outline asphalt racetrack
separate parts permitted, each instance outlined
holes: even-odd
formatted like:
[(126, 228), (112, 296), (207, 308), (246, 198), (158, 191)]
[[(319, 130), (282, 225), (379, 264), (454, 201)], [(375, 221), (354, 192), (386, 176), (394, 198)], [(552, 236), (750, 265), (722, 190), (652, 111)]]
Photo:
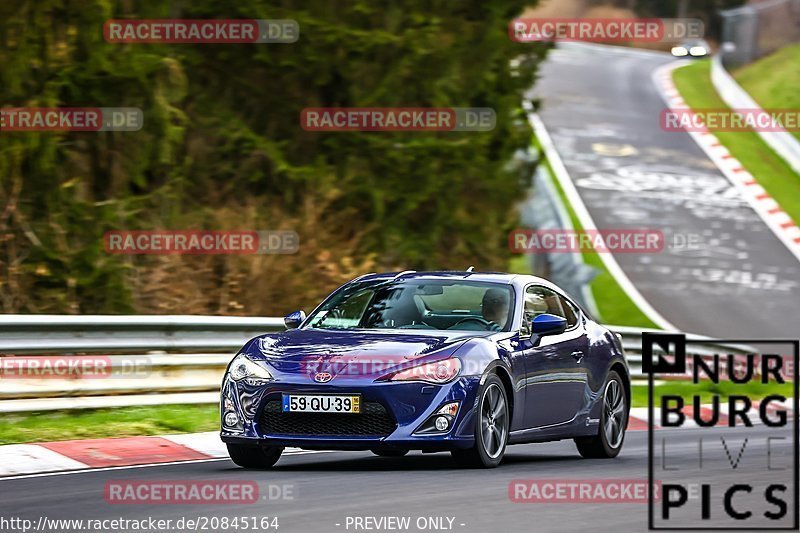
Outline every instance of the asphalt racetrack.
[[(564, 43), (550, 53), (532, 96), (541, 100), (540, 115), (569, 174), (598, 229), (639, 228), (662, 230), (667, 244), (662, 253), (616, 253), (615, 258), (631, 282), (654, 308), (677, 329), (720, 338), (795, 338), (800, 325), (797, 303), (800, 299), (800, 263), (685, 131), (663, 131), (658, 118), (665, 105), (652, 78), (655, 69), (675, 60), (668, 54), (611, 46)], [(684, 246), (688, 238), (696, 239), (698, 246)]]
[[(445, 517), (452, 519), (452, 525), (439, 530), (471, 532), (556, 531), (571, 532), (585, 527), (613, 531), (645, 531), (647, 527), (647, 504), (610, 502), (514, 503), (510, 498), (509, 485), (514, 480), (563, 480), (612, 479), (645, 482), (647, 478), (647, 431), (628, 432), (622, 453), (614, 460), (581, 459), (572, 441), (510, 446), (503, 464), (494, 470), (463, 470), (456, 467), (447, 453), (425, 454), (414, 452), (404, 458), (378, 458), (367, 452), (299, 453), (283, 457), (272, 471), (246, 471), (225, 460), (33, 476), (0, 480), (0, 516), (30, 519), (35, 525), (43, 515), (46, 519), (167, 519), (250, 516), (278, 518), (279, 531), (318, 532), (369, 530), (355, 527), (355, 517), (410, 517), (410, 531), (419, 531), (415, 524), (420, 518)], [(790, 512), (781, 524), (791, 524), (791, 446), (772, 443), (771, 471), (767, 469), (766, 437), (782, 433), (791, 443), (791, 423), (781, 431), (764, 427), (660, 430), (655, 432), (655, 478), (680, 483), (708, 483), (717, 488), (745, 482), (757, 488), (750, 494), (738, 494), (734, 500), (737, 509), (759, 512), (770, 509), (758, 487), (772, 482), (789, 481), (789, 492), (786, 497)], [(283, 497), (251, 504), (113, 504), (106, 501), (106, 482), (144, 481), (151, 482), (176, 480), (214, 481), (255, 481), (261, 487), (281, 487)], [(712, 493), (712, 518), (720, 518), (723, 512), (722, 491)], [(696, 520), (700, 513), (699, 499), (690, 499), (682, 516)], [(703, 467), (698, 467), (698, 441), (704, 438)], [(658, 455), (665, 448), (667, 459), (662, 462)], [(724, 436), (730, 458), (720, 440)]]

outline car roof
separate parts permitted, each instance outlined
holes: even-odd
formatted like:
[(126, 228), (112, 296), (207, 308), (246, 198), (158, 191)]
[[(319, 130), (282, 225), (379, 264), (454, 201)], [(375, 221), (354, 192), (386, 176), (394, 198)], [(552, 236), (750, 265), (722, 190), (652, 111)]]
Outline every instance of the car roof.
[(412, 271), (405, 271), (401, 272), (372, 273), (361, 276), (352, 281), (364, 281), (394, 279), (466, 279), (471, 281), (500, 283), (520, 286), (532, 283), (539, 283), (546, 286), (555, 287), (552, 283), (544, 279), (529, 275), (514, 274), (498, 272), (458, 271), (424, 271), (420, 272)]

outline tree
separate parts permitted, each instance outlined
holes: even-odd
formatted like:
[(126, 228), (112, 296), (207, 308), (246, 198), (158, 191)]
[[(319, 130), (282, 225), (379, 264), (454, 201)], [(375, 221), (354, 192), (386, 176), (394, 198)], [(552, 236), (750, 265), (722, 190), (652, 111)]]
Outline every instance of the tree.
[[(0, 93), (5, 106), (140, 107), (146, 120), (140, 133), (0, 133), (0, 295), (4, 312), (154, 312), (273, 313), (312, 303), (338, 283), (369, 268), (505, 268), (509, 256), (505, 237), (516, 221), (514, 205), (524, 192), (516, 173), (504, 168), (515, 150), (528, 146), (531, 133), (519, 109), (523, 91), (529, 88), (546, 47), (512, 42), (507, 36), (507, 23), (530, 2), (283, 1), (246, 0), (222, 5), (218, 0), (151, 3), (96, 0), (28, 0), (5, 2), (0, 9)], [(301, 237), (300, 252), (293, 256), (118, 256), (105, 253), (102, 236), (110, 229), (295, 229)], [(101, 32), (105, 20), (113, 18), (224, 18), (295, 19), (302, 32), (296, 44), (171, 45), (106, 43)], [(304, 107), (492, 107), (498, 116), (493, 132), (306, 132), (298, 121)], [(508, 62), (522, 54), (527, 58), (513, 76)]]

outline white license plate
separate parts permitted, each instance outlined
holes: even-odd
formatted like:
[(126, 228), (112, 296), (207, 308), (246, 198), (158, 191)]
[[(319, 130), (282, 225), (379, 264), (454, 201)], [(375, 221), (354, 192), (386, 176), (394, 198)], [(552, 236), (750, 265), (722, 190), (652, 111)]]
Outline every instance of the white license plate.
[(315, 395), (283, 394), (283, 412), (308, 412), (331, 413), (360, 413), (360, 396), (356, 395)]

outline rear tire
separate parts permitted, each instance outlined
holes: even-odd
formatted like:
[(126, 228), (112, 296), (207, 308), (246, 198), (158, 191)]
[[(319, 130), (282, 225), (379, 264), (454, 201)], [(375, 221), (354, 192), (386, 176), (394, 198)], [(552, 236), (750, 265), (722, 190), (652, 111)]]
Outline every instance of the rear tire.
[(381, 457), (402, 457), (409, 453), (409, 450), (403, 449), (396, 449), (398, 450), (390, 449), (374, 449), (370, 451), (375, 455)]
[(284, 448), (275, 446), (251, 446), (227, 443), (226, 445), (231, 459), (235, 464), (243, 468), (260, 469), (266, 469), (271, 467), (279, 460)]
[(628, 421), (629, 407), (629, 400), (622, 380), (616, 371), (610, 371), (604, 387), (601, 416), (597, 435), (590, 437), (583, 437), (574, 439), (578, 450), (583, 458), (615, 458), (619, 453), (623, 444)]
[(495, 374), (489, 374), (479, 394), (479, 400), (476, 408), (475, 439), (473, 447), (468, 449), (451, 451), (451, 455), (459, 466), (469, 468), (494, 468), (498, 466), (503, 458), (508, 441), (510, 418), (509, 404), (502, 381)]

